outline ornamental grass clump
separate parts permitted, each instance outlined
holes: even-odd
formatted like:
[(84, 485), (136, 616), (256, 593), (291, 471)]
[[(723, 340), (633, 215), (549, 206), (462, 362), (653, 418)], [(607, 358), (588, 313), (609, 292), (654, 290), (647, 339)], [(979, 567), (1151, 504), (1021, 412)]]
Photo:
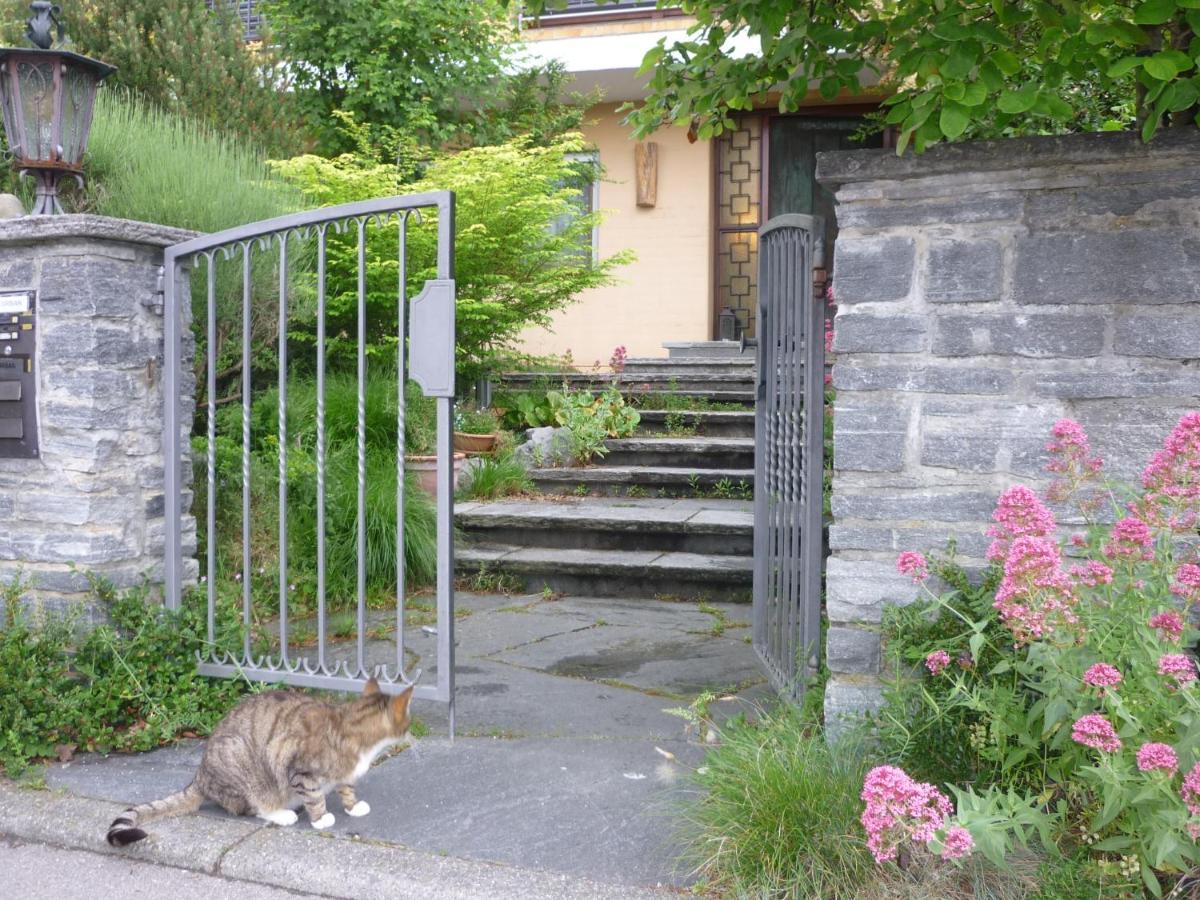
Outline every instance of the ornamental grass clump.
[[(887, 614), (888, 650), (899, 674), (878, 721), (882, 748), (905, 778), (954, 795), (955, 821), (970, 832), (975, 848), (999, 865), (1021, 845), (1039, 844), (1041, 852), (1079, 854), (1115, 890), (1162, 895), (1165, 890), (1186, 890), (1200, 863), (1200, 684), (1192, 606), (1200, 597), (1200, 560), (1193, 540), (1200, 515), (1200, 412), (1185, 415), (1144, 470), (1140, 491), (1131, 492), (1102, 481), (1102, 467), (1079, 424), (1065, 419), (1053, 428), (1048, 499), (1068, 505), (1089, 524), (1086, 533), (1061, 540), (1055, 516), (1041, 496), (1026, 486), (1009, 487), (998, 499), (987, 557), (993, 564), (980, 585), (972, 585), (950, 559), (915, 562), (913, 550), (901, 555), (897, 569), (924, 584), (928, 600)], [(1114, 505), (1109, 525), (1098, 520), (1096, 498), (1108, 496)], [(928, 590), (927, 570), (954, 588), (940, 597)], [(886, 828), (882, 859), (895, 859)], [(928, 829), (913, 829), (909, 837), (926, 838)], [(945, 832), (939, 832), (938, 853), (947, 845)], [(941, 824), (950, 827), (948, 803)]]

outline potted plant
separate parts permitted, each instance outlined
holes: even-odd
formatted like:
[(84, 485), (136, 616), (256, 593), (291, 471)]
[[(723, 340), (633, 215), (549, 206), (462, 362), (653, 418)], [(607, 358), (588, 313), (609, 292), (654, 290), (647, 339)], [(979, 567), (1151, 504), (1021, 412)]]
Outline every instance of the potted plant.
[[(433, 498), (437, 498), (437, 465), (436, 446), (437, 436), (436, 413), (436, 401), (432, 398), (425, 397), (418, 386), (410, 382), (406, 388), (405, 449), (405, 469), (416, 474), (420, 487)], [(463, 452), (454, 452), (453, 457), (453, 487), (457, 490), (460, 474), (467, 455)]]
[(488, 453), (493, 451), (500, 437), (497, 417), (494, 411), (475, 409), (466, 407), (458, 409), (455, 416), (454, 450), (469, 453)]

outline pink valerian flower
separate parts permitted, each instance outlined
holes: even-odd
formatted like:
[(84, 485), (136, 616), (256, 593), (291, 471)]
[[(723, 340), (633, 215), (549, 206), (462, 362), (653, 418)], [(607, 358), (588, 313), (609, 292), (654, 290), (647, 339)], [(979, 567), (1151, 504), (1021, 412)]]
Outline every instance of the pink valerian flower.
[(945, 860), (959, 859), (969, 854), (974, 846), (974, 841), (969, 831), (961, 826), (956, 825), (949, 828), (942, 842), (943, 846), (941, 858)]
[(935, 676), (939, 675), (950, 664), (950, 657), (947, 651), (943, 650), (937, 650), (927, 655), (924, 661), (924, 664), (931, 674)]
[(998, 610), (1001, 621), (1012, 631), (1018, 645), (1050, 637), (1053, 632), (1077, 625), (1079, 621), (1073, 610), (1077, 600), (1071, 580), (1061, 569), (1061, 550), (1054, 541), (1043, 537), (1022, 536), (1015, 539), (1005, 562), (1004, 577), (997, 592), (993, 606)]
[(1140, 519), (1131, 516), (1122, 519), (1115, 523), (1111, 530), (1109, 541), (1104, 544), (1102, 552), (1107, 558), (1118, 558), (1130, 560), (1149, 560), (1154, 558), (1154, 536), (1148, 525)]
[(1146, 743), (1137, 751), (1136, 759), (1139, 770), (1145, 772), (1158, 770), (1173, 774), (1178, 769), (1178, 757), (1173, 748), (1166, 744), (1160, 743)]
[(1112, 583), (1113, 569), (1101, 562), (1092, 560), (1085, 563), (1070, 566), (1067, 573), (1079, 583), (1089, 587), (1095, 587)]
[(1171, 592), (1192, 601), (1200, 600), (1200, 566), (1191, 563), (1180, 565), (1175, 573), (1175, 580), (1170, 588)]
[(987, 534), (994, 539), (986, 554), (988, 561), (1002, 562), (1008, 555), (1012, 542), (1023, 536), (1044, 537), (1053, 534), (1056, 524), (1053, 514), (1042, 502), (1033, 491), (1023, 485), (1014, 485), (1005, 490), (999, 497), (992, 517), (995, 524), (989, 527)]
[(1087, 543), (1085, 535), (1078, 533), (1070, 535), (1070, 544), (1077, 548), (1083, 548), (1087, 546)]
[(1052, 455), (1046, 467), (1048, 471), (1060, 476), (1050, 486), (1047, 493), (1049, 499), (1056, 502), (1064, 500), (1076, 493), (1082, 485), (1095, 477), (1102, 467), (1103, 461), (1098, 457), (1093, 457), (1087, 435), (1078, 423), (1069, 419), (1061, 419), (1052, 426), (1053, 440), (1045, 446)]
[(1200, 412), (1191, 412), (1183, 416), (1164, 442), (1163, 448), (1154, 454), (1141, 476), (1146, 492), (1139, 504), (1140, 508), (1147, 520), (1177, 530), (1186, 530), (1195, 526), (1200, 512)]
[(1076, 743), (1106, 752), (1116, 752), (1121, 749), (1122, 744), (1111, 723), (1100, 714), (1088, 714), (1075, 721), (1072, 732), (1072, 738)]
[(931, 784), (915, 781), (901, 769), (893, 766), (880, 766), (871, 770), (865, 778), (861, 798), (866, 804), (860, 820), (868, 835), (867, 846), (879, 864), (896, 858), (900, 845), (906, 840), (927, 844), (934, 839), (938, 830), (943, 827), (952, 810), (949, 799)]
[(826, 353), (830, 353), (833, 351), (834, 335), (832, 320), (827, 318), (824, 323), (824, 348)]
[(1083, 676), (1083, 681), (1090, 686), (1102, 688), (1114, 687), (1121, 682), (1123, 677), (1119, 670), (1107, 663), (1096, 663), (1087, 669)]
[(618, 373), (622, 372), (625, 367), (627, 356), (627, 349), (623, 344), (615, 348), (610, 358), (609, 364), (613, 372)]
[(1193, 682), (1197, 680), (1196, 664), (1192, 658), (1184, 654), (1164, 654), (1158, 660), (1158, 674), (1173, 679), (1178, 685), (1182, 686)]
[(1200, 815), (1200, 762), (1197, 762), (1184, 778), (1180, 793), (1191, 815), (1196, 816)]
[(1160, 640), (1172, 642), (1180, 642), (1184, 629), (1184, 621), (1178, 612), (1170, 610), (1152, 616), (1147, 623), (1150, 627), (1155, 629)]
[(911, 576), (914, 583), (918, 583), (929, 577), (927, 559), (921, 553), (914, 551), (904, 551), (899, 554), (896, 564), (898, 573)]

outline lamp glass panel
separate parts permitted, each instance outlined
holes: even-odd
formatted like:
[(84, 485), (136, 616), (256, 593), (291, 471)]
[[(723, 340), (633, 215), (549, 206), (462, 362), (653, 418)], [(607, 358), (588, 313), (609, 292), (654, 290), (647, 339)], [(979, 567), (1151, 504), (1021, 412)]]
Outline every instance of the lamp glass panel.
[(21, 105), (24, 120), (25, 136), (24, 156), (28, 159), (51, 160), (55, 159), (53, 135), (54, 85), (53, 62), (19, 61), (17, 67)]
[(91, 72), (68, 64), (64, 75), (63, 86), (64, 93), (62, 107), (63, 119), (61, 129), (64, 162), (77, 165), (81, 163), (86, 146), (96, 85), (95, 77)]

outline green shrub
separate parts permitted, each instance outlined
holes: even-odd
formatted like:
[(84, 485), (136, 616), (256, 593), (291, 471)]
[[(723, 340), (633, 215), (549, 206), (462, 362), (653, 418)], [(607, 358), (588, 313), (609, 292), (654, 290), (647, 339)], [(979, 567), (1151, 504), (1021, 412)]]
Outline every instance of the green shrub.
[[(613, 270), (631, 258), (624, 252), (602, 260), (592, 260), (579, 249), (590, 246), (592, 229), (602, 218), (598, 212), (578, 216), (575, 204), (581, 180), (595, 176), (594, 167), (571, 160), (567, 155), (585, 149), (580, 135), (568, 135), (543, 148), (519, 141), (436, 156), (421, 179), (408, 184), (409, 173), (389, 164), (375, 164), (366, 151), (329, 160), (307, 155), (273, 164), (276, 172), (303, 190), (309, 201), (322, 206), (402, 193), (447, 190), (456, 192), (457, 365), (460, 379), (466, 384), (494, 367), (497, 359), (506, 359), (526, 328), (551, 325), (551, 313), (568, 305), (584, 289), (611, 283)], [(396, 282), (398, 274), (396, 225), (368, 231), (367, 262), (368, 340), (372, 346), (394, 348), (397, 333)], [(328, 323), (331, 353), (345, 355), (353, 352), (353, 341), (336, 335), (355, 333), (357, 302), (357, 235), (331, 236), (328, 257)], [(410, 298), (436, 273), (436, 215), (426, 211), (421, 224), (411, 221), (408, 234)], [(314, 330), (312, 323), (299, 323), (310, 335)], [(565, 221), (565, 227), (555, 233), (550, 226)]]
[(687, 843), (687, 860), (710, 887), (742, 897), (856, 898), (876, 877), (858, 818), (862, 810), (858, 797), (868, 765), (862, 753), (846, 743), (831, 751), (821, 731), (788, 709), (781, 709), (750, 724), (734, 719), (719, 730), (720, 743), (709, 752), (693, 780), (700, 793), (683, 811), (683, 835)]
[[(196, 671), (196, 654), (206, 643), (205, 605), (189, 596), (180, 612), (170, 612), (150, 601), (144, 589), (118, 593), (102, 580), (92, 580), (96, 596), (111, 621), (79, 637), (71, 620), (48, 616), (36, 623), (18, 609), (19, 583), (5, 589), (5, 617), (0, 634), (0, 764), (9, 775), (20, 774), (32, 760), (80, 749), (98, 751), (150, 749), (176, 737), (182, 732), (208, 733), (247, 687), (243, 682), (202, 677)], [(221, 608), (222, 632), (235, 644), (240, 633), (231, 609)]]
[(627, 405), (615, 382), (597, 396), (587, 391), (572, 391), (564, 383), (562, 391), (548, 392), (547, 398), (554, 415), (554, 421), (568, 431), (571, 453), (580, 463), (587, 463), (595, 456), (607, 455), (605, 443), (608, 438), (623, 438), (632, 435), (640, 422), (640, 414), (631, 406)]

